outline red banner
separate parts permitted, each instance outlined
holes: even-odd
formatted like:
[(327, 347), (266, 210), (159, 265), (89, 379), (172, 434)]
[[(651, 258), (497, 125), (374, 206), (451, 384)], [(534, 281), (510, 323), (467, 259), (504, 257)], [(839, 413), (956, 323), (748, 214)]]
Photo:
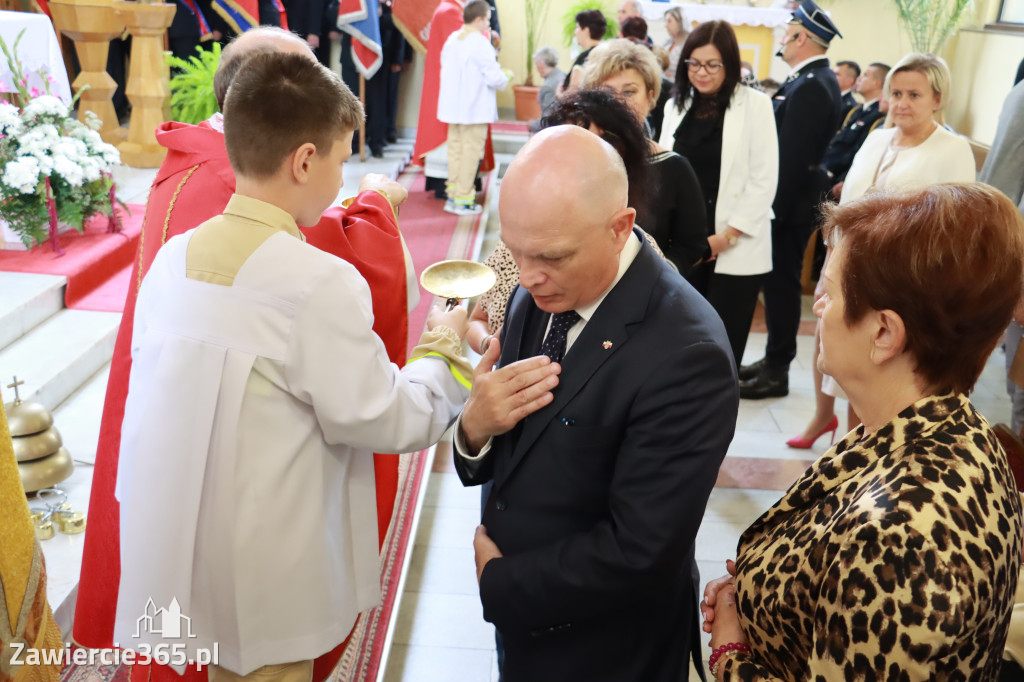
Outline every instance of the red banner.
[(414, 48), (421, 53), (425, 53), (429, 35), (431, 18), (441, 0), (394, 0), (392, 6), (393, 21)]

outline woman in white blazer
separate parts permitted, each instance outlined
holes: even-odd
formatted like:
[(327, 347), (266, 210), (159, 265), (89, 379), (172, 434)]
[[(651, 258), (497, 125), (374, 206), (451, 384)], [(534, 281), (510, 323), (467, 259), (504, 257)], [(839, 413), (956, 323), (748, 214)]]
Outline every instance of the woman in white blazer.
[[(910, 53), (900, 60), (887, 75), (883, 90), (889, 104), (889, 118), (893, 126), (871, 132), (855, 156), (841, 189), (839, 204), (847, 204), (873, 192), (911, 190), (939, 183), (967, 183), (975, 181), (976, 163), (968, 140), (944, 128), (942, 112), (951, 90), (951, 75), (943, 58), (924, 53)], [(815, 413), (802, 434), (787, 440), (787, 446), (807, 450), (821, 435), (838, 431), (839, 420), (834, 411), (834, 397), (845, 397), (831, 378), (818, 371), (819, 333), (816, 329), (813, 370), (816, 404)], [(861, 420), (849, 405), (847, 430), (852, 430)], [(818, 283), (816, 298), (824, 294), (823, 282)]]
[(737, 365), (741, 362), (763, 277), (772, 270), (771, 235), (772, 206), (778, 179), (778, 144), (772, 104), (766, 95), (741, 84), (740, 52), (732, 26), (722, 20), (700, 24), (685, 41), (676, 78), (676, 96), (666, 106), (660, 144), (687, 158), (697, 174), (706, 203), (708, 242), (704, 260), (688, 278), (719, 313), (726, 328)]

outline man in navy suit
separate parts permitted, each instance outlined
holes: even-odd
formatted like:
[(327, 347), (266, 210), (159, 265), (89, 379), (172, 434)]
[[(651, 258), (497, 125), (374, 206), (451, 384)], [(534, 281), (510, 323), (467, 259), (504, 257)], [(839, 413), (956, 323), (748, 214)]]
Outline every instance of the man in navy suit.
[(830, 185), (820, 169), (825, 151), (840, 122), (841, 94), (835, 74), (830, 67), (826, 52), (831, 40), (840, 33), (829, 17), (811, 0), (805, 0), (792, 16), (778, 54), (794, 70), (773, 97), (778, 136), (780, 169), (778, 187), (773, 205), (774, 219), (772, 225), (773, 269), (766, 279), (764, 291), (768, 340), (764, 359), (740, 369), (740, 397), (753, 400), (788, 395), (788, 368), (796, 353), (796, 340), (801, 314), (801, 275), (804, 251), (818, 220), (818, 207)]
[(500, 206), (502, 237), (520, 269), (520, 285), (512, 295), (499, 341), (491, 341), (476, 372), (473, 390), (456, 428), (456, 468), (466, 486), (494, 480), (474, 542), (484, 617), (496, 625), (505, 645), (503, 680), (674, 681), (686, 678), (690, 655), (699, 660), (694, 541), (712, 488), (734, 431), (738, 405), (736, 377), (726, 331), (711, 306), (633, 229), (635, 210), (627, 207), (627, 185), (623, 162), (611, 146), (582, 127), (560, 126), (539, 132), (516, 157), (503, 180)]

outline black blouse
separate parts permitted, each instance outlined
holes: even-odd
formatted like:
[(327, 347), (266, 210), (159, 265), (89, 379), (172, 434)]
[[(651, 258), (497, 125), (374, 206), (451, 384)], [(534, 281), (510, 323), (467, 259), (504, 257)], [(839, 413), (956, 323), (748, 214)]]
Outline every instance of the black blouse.
[(588, 58), (590, 53), (593, 49), (593, 46), (581, 52), (567, 72), (563, 81), (563, 90), (569, 90), (571, 76), (573, 68), (577, 66), (583, 66)]
[(648, 196), (647, 207), (638, 214), (636, 222), (647, 232), (652, 235), (667, 257), (684, 275), (689, 274), (695, 262), (702, 258), (707, 247), (706, 218), (703, 197), (698, 179), (688, 160), (673, 152), (665, 151), (650, 157), (650, 175), (652, 190)]
[(707, 218), (706, 233), (709, 236), (715, 233), (715, 213), (721, 168), (722, 136), (725, 111), (718, 108), (714, 100), (704, 99), (698, 96), (677, 129), (673, 150), (688, 159), (696, 174), (704, 197)]

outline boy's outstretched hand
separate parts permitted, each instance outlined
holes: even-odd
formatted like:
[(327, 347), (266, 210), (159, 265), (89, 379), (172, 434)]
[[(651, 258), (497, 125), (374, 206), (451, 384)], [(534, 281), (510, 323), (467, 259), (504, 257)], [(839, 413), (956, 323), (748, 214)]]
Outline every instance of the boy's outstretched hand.
[(432, 330), (438, 326), (447, 326), (456, 332), (460, 339), (464, 339), (468, 328), (468, 313), (465, 307), (460, 305), (456, 306), (451, 311), (446, 311), (442, 306), (435, 304), (432, 307), (427, 316), (427, 329)]
[(359, 188), (360, 193), (371, 190), (379, 191), (385, 194), (392, 205), (397, 208), (408, 198), (408, 191), (398, 182), (385, 175), (377, 173), (368, 173), (360, 183)]

